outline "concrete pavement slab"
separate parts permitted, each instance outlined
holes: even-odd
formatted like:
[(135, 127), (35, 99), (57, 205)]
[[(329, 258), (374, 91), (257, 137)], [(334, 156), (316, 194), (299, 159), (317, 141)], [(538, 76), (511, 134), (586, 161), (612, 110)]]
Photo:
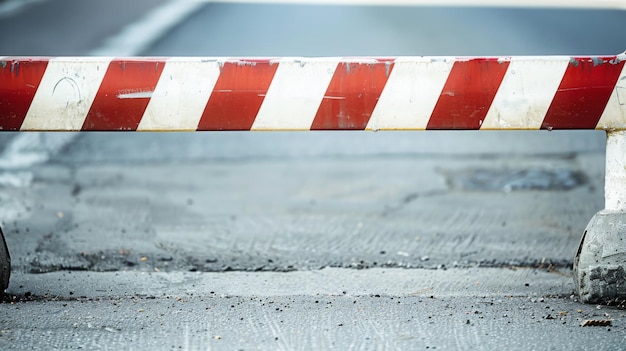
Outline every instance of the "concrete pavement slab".
[[(561, 268), (570, 266), (582, 231), (593, 214), (602, 207), (602, 158), (595, 154), (568, 154), (545, 156), (532, 155), (504, 156), (358, 155), (352, 156), (323, 156), (282, 159), (278, 157), (224, 160), (136, 162), (132, 164), (74, 164), (54, 163), (33, 168), (33, 187), (7, 189), (7, 207), (20, 203), (22, 211), (5, 220), (4, 230), (17, 270), (39, 272), (73, 269), (103, 271), (143, 267), (142, 256), (159, 262), (157, 268), (165, 271), (186, 270), (209, 271), (285, 271), (331, 267), (360, 268), (387, 267), (425, 268), (487, 266), (491, 267), (552, 265)], [(547, 188), (507, 188), (507, 182), (523, 183), (536, 180), (508, 170), (533, 170), (540, 180), (556, 171), (581, 176), (580, 182), (571, 189), (548, 183)], [(466, 189), (457, 182), (477, 174), (484, 177), (485, 171), (500, 174), (501, 188)]]
[[(285, 273), (157, 273), (123, 272), (110, 273), (62, 272), (43, 275), (18, 275), (15, 279), (21, 286), (12, 290), (20, 295), (0, 310), (0, 341), (7, 350), (80, 348), (85, 349), (127, 349), (304, 350), (329, 349), (424, 350), (428, 349), (493, 350), (505, 346), (510, 350), (566, 350), (585, 349), (591, 344), (595, 350), (617, 350), (626, 342), (626, 311), (604, 306), (582, 305), (562, 294), (571, 291), (571, 278), (561, 274), (531, 269), (509, 270), (478, 268), (467, 270), (425, 270), (375, 269), (359, 271), (340, 269)], [(585, 320), (610, 321), (611, 326), (581, 327)]]

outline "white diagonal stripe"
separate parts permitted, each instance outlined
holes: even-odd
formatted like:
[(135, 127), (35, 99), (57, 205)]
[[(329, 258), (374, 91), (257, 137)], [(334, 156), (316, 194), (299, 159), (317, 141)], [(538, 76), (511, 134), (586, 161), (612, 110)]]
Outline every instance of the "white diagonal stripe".
[(207, 102), (218, 79), (220, 72), (219, 62), (215, 60), (209, 60), (186, 58), (173, 58), (166, 62), (162, 73), (145, 111), (137, 130), (168, 130), (191, 131), (196, 130)]
[(326, 91), (340, 60), (339, 58), (325, 58), (299, 59), (287, 58), (281, 60), (262, 105), (252, 126), (251, 130), (309, 130)]
[[(626, 66), (625, 64), (618, 80), (616, 86), (610, 97), (606, 107), (600, 119), (596, 128), (599, 129), (626, 129)], [(622, 57), (622, 59), (626, 59), (626, 57)]]
[(54, 130), (63, 131), (80, 130), (106, 72), (111, 58), (98, 58), (83, 57), (79, 58), (58, 58), (50, 60), (20, 130)]
[(540, 129), (547, 112), (559, 86), (569, 63), (570, 57), (513, 57), (487, 114), (481, 125), (481, 129)]
[(394, 66), (366, 128), (370, 130), (399, 129), (425, 129), (454, 63), (454, 58), (412, 58), (396, 58)]

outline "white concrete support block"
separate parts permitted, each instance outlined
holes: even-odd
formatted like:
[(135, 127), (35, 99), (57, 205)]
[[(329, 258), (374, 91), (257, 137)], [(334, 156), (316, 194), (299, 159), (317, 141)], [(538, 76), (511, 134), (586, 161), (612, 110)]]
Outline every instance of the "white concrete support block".
[(607, 133), (606, 160), (605, 193), (605, 210), (610, 211), (626, 212), (626, 131), (615, 131)]
[(605, 191), (605, 209), (595, 214), (587, 226), (581, 240), (579, 248), (574, 261), (574, 276), (576, 292), (582, 302), (610, 304), (626, 300), (626, 131), (614, 131), (607, 134)]

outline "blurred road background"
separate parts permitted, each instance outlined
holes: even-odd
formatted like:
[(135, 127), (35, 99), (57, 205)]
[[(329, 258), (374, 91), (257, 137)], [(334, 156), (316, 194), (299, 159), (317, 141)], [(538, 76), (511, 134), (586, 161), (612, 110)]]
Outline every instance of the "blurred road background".
[[(586, 222), (603, 207), (604, 133), (591, 131), (543, 132), (501, 132), (143, 133), (0, 133), (0, 219), (13, 260), (13, 276), (0, 311), (0, 349), (288, 349), (492, 349), (616, 350), (626, 345), (626, 311), (614, 307), (580, 305), (572, 296), (571, 263)], [(49, 0), (15, 6), (16, 2), (0, 3), (0, 55), (323, 56), (618, 54), (626, 49), (623, 30), (626, 12), (618, 9), (560, 8), (306, 5), (206, 2)], [(583, 319), (613, 319), (611, 327), (579, 327)]]

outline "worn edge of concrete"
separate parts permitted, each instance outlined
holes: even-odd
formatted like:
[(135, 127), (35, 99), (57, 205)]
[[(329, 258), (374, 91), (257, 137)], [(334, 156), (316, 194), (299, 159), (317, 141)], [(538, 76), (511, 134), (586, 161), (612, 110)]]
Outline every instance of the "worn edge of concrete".
[(0, 294), (2, 294), (8, 286), (10, 278), (11, 272), (11, 261), (10, 256), (2, 230), (0, 229)]
[(626, 212), (618, 211), (602, 210), (595, 214), (585, 229), (579, 248), (574, 261), (574, 276), (575, 290), (582, 302), (591, 303), (603, 303), (626, 300), (626, 247), (621, 244), (626, 228)]
[(363, 270), (336, 268), (327, 268), (320, 270), (282, 273), (272, 272), (237, 272), (215, 273), (183, 272), (96, 272), (70, 271), (41, 274), (16, 273), (12, 278), (12, 283), (6, 293), (18, 295), (58, 297), (70, 299), (79, 297), (88, 298), (113, 298), (127, 296), (206, 296), (214, 294), (225, 296), (284, 296), (307, 295), (367, 296), (374, 295), (401, 296), (472, 297), (494, 297), (547, 296), (570, 297), (573, 291), (573, 279), (566, 273), (532, 269), (511, 269), (481, 268), (434, 270), (410, 269), (388, 269), (378, 268)]

